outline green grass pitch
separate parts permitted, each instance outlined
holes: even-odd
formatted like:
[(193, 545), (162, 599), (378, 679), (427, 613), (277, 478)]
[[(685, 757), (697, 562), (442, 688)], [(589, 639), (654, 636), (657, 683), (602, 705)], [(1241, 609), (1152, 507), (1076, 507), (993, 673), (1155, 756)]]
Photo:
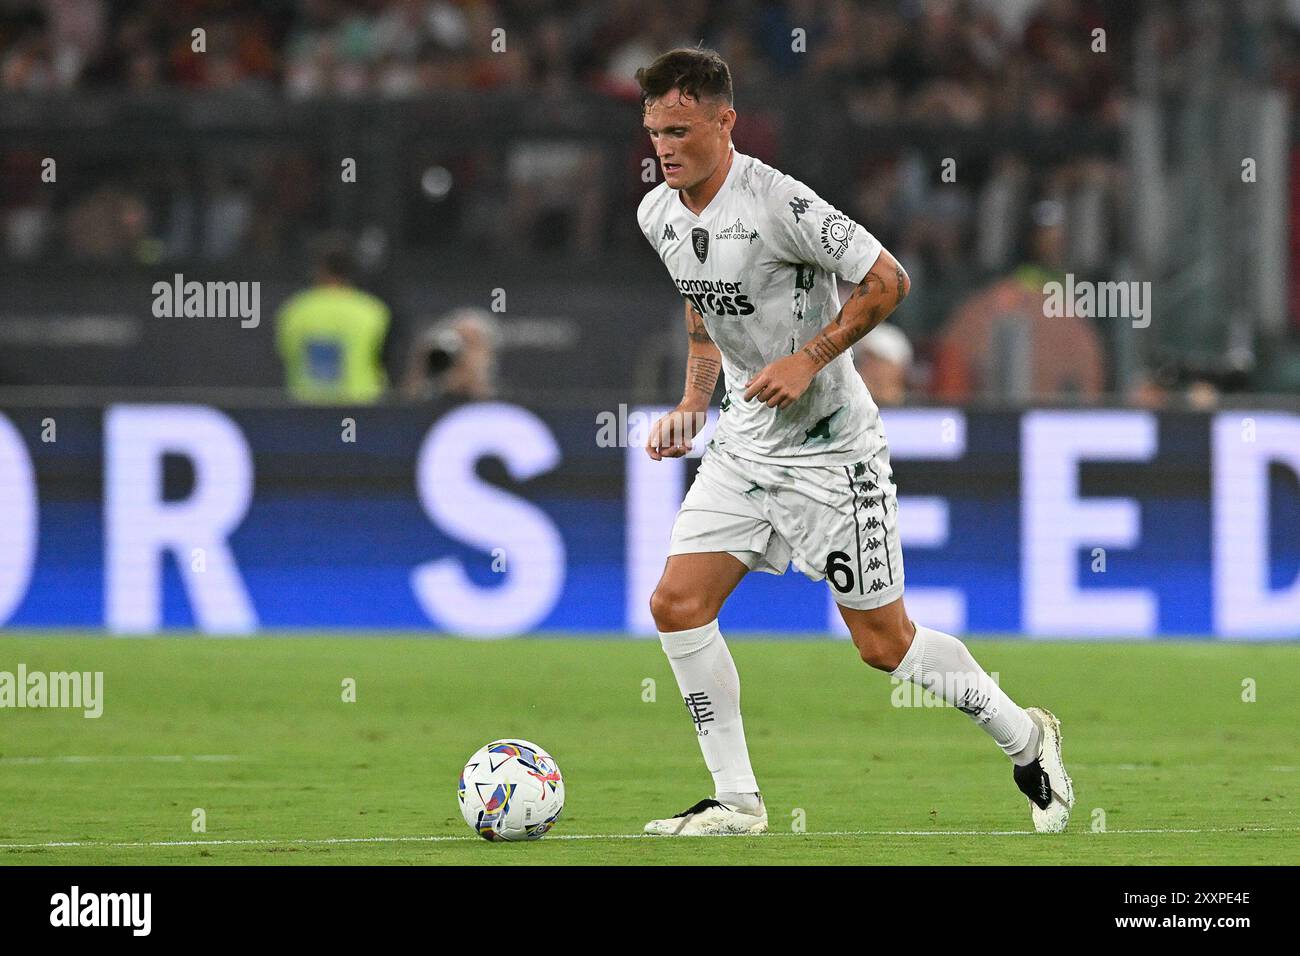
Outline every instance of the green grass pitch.
[[(738, 864), (742, 863), (845, 864), (1225, 864), (1300, 863), (1300, 735), (1296, 731), (1300, 646), (1209, 642), (1045, 643), (1022, 640), (973, 640), (973, 653), (1018, 702), (1048, 706), (1060, 716), (1078, 803), (1066, 834), (1033, 835), (1025, 802), (1012, 783), (1009, 763), (987, 736), (953, 708), (893, 706), (890, 679), (860, 663), (848, 642), (737, 639), (730, 642), (742, 677), (747, 734), (773, 831), (765, 836), (684, 840), (636, 837), (646, 819), (679, 811), (712, 790), (685, 710), (658, 642), (623, 638), (473, 642), (409, 636), (267, 636), (247, 641), (183, 637), (133, 639), (23, 633), (0, 637), (0, 670), (104, 671), (105, 709), (99, 720), (66, 710), (0, 709), (0, 862), (11, 864)], [(558, 827), (537, 844), (490, 844), (472, 835), (459, 816), (454, 788), (463, 761), (484, 742), (513, 734), (535, 741), (555, 755), (566, 777), (567, 805)], [(342, 701), (344, 678), (356, 679), (356, 702)], [(191, 829), (196, 807), (206, 814), (206, 833)], [(1255, 702), (1242, 701), (1246, 678), (1255, 681)]]

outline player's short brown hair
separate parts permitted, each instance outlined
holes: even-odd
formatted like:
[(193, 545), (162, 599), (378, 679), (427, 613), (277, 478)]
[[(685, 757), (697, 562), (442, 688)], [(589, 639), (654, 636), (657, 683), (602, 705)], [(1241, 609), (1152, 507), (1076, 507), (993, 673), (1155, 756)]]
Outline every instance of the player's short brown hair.
[(674, 88), (679, 89), (682, 94), (698, 101), (707, 98), (720, 98), (729, 106), (733, 105), (733, 89), (729, 66), (716, 51), (701, 47), (671, 49), (657, 58), (649, 66), (638, 69), (635, 76), (642, 92), (641, 98), (643, 110), (650, 101), (661, 97)]

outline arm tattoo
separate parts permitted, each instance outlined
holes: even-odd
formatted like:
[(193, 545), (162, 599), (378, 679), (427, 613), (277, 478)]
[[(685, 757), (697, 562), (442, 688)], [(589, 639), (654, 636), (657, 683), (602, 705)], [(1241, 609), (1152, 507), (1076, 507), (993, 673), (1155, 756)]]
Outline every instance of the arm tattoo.
[(891, 297), (886, 276), (871, 269), (855, 288), (834, 320), (805, 345), (802, 351), (820, 368), (826, 365), (877, 326), (907, 295), (907, 277), (901, 266), (895, 261), (893, 280), (895, 284)]
[(694, 391), (711, 397), (715, 388), (721, 369), (720, 361), (712, 357), (703, 355), (693, 355), (688, 358), (687, 369), (687, 392)]
[(688, 304), (687, 324), (688, 336), (692, 342), (703, 343), (711, 343), (712, 340), (708, 333), (701, 315), (694, 307)]
[(819, 368), (827, 364), (837, 356), (842, 350), (834, 345), (824, 331), (820, 332), (817, 336), (804, 346), (803, 351)]
[(868, 272), (861, 282), (856, 286), (850, 296), (850, 301), (873, 293), (883, 295), (886, 290), (886, 283), (884, 278), (873, 270)]

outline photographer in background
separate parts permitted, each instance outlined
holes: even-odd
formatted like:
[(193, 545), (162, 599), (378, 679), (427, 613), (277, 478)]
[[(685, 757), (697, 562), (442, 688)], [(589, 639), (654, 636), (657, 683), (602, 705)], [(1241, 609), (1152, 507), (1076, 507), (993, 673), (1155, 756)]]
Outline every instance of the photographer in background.
[(316, 254), (315, 281), (312, 287), (294, 295), (282, 307), (276, 317), (277, 347), (284, 364), (286, 384), (292, 397), (299, 402), (326, 404), (372, 403), (380, 399), (388, 388), (388, 378), (383, 365), (383, 352), (390, 325), (390, 312), (385, 302), (353, 285), (355, 269), (349, 241), (344, 237), (332, 234), (321, 241)]
[(496, 393), (496, 355), (499, 337), (495, 321), (487, 311), (475, 308), (459, 308), (415, 337), (401, 382), (401, 395), (407, 400), (426, 400), (443, 397), (464, 400), (482, 400), (494, 397)]

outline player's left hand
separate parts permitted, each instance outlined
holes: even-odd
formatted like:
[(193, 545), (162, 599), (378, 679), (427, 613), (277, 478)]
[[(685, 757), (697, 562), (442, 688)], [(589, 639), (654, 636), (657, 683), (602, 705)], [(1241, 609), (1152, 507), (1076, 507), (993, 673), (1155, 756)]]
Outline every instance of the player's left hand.
[(747, 383), (744, 399), (748, 401), (756, 398), (768, 406), (783, 409), (799, 399), (809, 386), (818, 369), (812, 360), (804, 352), (800, 351), (770, 363)]

